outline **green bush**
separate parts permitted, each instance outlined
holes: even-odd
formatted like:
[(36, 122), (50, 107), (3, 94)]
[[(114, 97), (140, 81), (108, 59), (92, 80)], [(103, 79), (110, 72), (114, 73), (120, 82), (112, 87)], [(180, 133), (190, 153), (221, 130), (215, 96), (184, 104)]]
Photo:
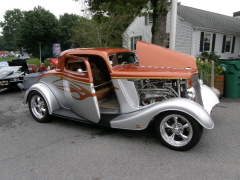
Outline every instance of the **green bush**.
[[(38, 58), (29, 58), (31, 59), (27, 59), (27, 63), (30, 64), (36, 64), (39, 68), (40, 63), (40, 59)], [(15, 58), (1, 58), (0, 61), (10, 61), (14, 59), (17, 59)], [(46, 67), (49, 66), (49, 61), (46, 61), (45, 59), (44, 64)]]
[[(199, 74), (199, 78), (203, 80), (204, 84), (210, 85), (211, 73), (212, 63), (207, 60), (203, 60), (199, 58), (196, 61), (197, 66)], [(218, 66), (216, 62), (214, 62), (214, 75), (221, 75), (223, 74), (223, 70), (222, 67)]]

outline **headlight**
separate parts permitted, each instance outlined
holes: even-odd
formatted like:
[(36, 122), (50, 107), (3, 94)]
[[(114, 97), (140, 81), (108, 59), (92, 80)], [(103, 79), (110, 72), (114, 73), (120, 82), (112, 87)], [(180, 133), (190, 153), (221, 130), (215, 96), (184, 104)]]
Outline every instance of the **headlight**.
[(186, 96), (188, 99), (193, 100), (195, 98), (196, 94), (195, 89), (192, 87), (191, 87), (187, 89)]
[(4, 86), (9, 84), (9, 82), (7, 81), (0, 81), (0, 86)]

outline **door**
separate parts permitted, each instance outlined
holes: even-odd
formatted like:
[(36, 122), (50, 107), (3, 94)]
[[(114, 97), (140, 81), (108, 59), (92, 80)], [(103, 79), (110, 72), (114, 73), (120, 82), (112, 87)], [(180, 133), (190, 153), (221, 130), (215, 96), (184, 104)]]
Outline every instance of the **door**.
[(63, 73), (64, 75), (64, 85), (66, 93), (66, 98), (69, 104), (69, 106), (70, 110), (82, 117), (93, 122), (98, 123), (100, 119), (100, 113), (96, 95), (93, 83), (93, 79), (91, 69), (89, 62), (85, 59), (80, 57), (72, 56), (67, 56), (65, 60), (65, 69)]

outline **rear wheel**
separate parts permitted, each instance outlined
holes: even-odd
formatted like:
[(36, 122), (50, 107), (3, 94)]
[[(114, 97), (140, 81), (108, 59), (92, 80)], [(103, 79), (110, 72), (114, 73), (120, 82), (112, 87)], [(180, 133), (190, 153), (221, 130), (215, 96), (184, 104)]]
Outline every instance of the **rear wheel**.
[(44, 123), (49, 122), (51, 119), (51, 115), (49, 113), (46, 101), (45, 100), (42, 95), (38, 92), (36, 91), (32, 91), (34, 92), (31, 92), (28, 99), (28, 103), (29, 109), (32, 115), (37, 122)]
[(176, 150), (183, 151), (188, 150), (192, 148), (197, 144), (201, 137), (202, 136), (203, 128), (195, 119), (187, 114), (181, 112), (175, 111), (169, 111), (171, 112), (166, 112), (160, 115), (157, 120), (155, 125), (155, 129), (158, 136), (159, 137), (162, 144), (171, 149)]

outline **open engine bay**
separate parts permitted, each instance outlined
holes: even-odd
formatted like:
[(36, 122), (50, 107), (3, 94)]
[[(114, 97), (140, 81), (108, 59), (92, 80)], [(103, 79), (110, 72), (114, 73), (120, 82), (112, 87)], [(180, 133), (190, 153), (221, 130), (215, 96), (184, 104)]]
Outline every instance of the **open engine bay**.
[(140, 103), (141, 106), (149, 105), (150, 104), (167, 99), (179, 97), (188, 98), (187, 93), (188, 83), (187, 79), (142, 79), (138, 80), (135, 80), (134, 83), (139, 95)]

